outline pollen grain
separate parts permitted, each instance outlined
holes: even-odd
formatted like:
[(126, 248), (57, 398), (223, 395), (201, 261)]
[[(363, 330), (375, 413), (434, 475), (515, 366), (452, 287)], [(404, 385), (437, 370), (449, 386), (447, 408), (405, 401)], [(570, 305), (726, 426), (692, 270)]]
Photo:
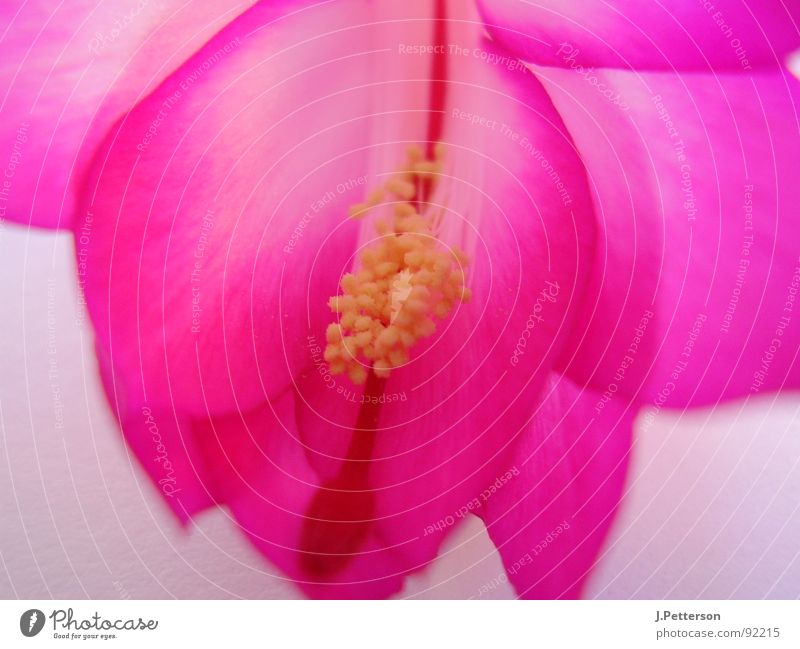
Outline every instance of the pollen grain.
[(383, 203), (391, 205), (391, 217), (375, 221), (377, 239), (360, 253), (354, 272), (343, 275), (340, 283), (341, 293), (329, 299), (329, 305), (339, 321), (329, 324), (326, 333), (327, 344), (324, 355), (332, 374), (346, 374), (354, 384), (364, 384), (370, 369), (380, 378), (387, 378), (392, 370), (408, 362), (410, 350), (416, 342), (434, 334), (437, 320), (448, 318), (457, 301), (466, 302), (470, 297), (470, 289), (465, 286), (466, 255), (460, 250), (444, 246), (436, 234), (439, 218), (420, 212), (418, 196), (430, 193), (441, 175), (443, 148), (439, 143), (434, 149), (434, 160), (424, 160), (421, 146), (411, 146), (407, 152), (407, 163), (380, 188), (371, 193), (366, 202), (353, 205), (348, 212), (352, 218), (361, 218), (370, 210)]

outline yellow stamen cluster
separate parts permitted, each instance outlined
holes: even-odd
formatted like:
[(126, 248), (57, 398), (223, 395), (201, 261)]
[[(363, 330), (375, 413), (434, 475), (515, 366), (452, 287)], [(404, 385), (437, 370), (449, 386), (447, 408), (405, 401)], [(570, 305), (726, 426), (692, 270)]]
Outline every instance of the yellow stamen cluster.
[(457, 299), (465, 303), (470, 297), (470, 290), (464, 286), (467, 259), (461, 250), (444, 248), (436, 236), (437, 218), (419, 212), (414, 201), (420, 194), (432, 191), (441, 171), (442, 148), (437, 144), (433, 161), (424, 159), (421, 148), (415, 146), (408, 150), (408, 164), (392, 176), (382, 188), (372, 193), (366, 202), (355, 205), (350, 210), (351, 217), (360, 218), (369, 210), (384, 202), (390, 203), (393, 214), (390, 220), (378, 220), (375, 225), (379, 238), (359, 255), (357, 272), (346, 274), (340, 282), (342, 294), (331, 298), (329, 302), (332, 311), (339, 314), (339, 321), (328, 326), (325, 356), (332, 374), (346, 373), (355, 384), (364, 384), (370, 365), (377, 376), (387, 377), (391, 370), (408, 362), (409, 350), (420, 339), (432, 335), (436, 328), (435, 319), (445, 319), (451, 312)]

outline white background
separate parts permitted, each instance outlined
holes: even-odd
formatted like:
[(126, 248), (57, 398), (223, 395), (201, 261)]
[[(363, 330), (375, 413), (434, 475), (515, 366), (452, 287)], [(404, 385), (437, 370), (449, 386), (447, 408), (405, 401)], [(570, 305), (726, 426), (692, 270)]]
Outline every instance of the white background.
[[(181, 530), (125, 447), (98, 386), (89, 323), (78, 323), (76, 280), (70, 235), (25, 230), (0, 223), (0, 526), (0, 598), (287, 598), (299, 595), (260, 555), (251, 549), (222, 510), (203, 514), (192, 529)], [(766, 394), (745, 407), (737, 402), (718, 409), (659, 415), (654, 426), (638, 435), (629, 487), (614, 533), (591, 581), (588, 596), (607, 598), (797, 598), (800, 594), (800, 394), (788, 394), (778, 399)], [(514, 594), (502, 578), (501, 563), (477, 519), (459, 528), (440, 558), (424, 573), (410, 578), (402, 597), (462, 598), (469, 597), (508, 598)], [(63, 421), (56, 415), (56, 386), (63, 406)], [(54, 358), (57, 376), (47, 376)]]

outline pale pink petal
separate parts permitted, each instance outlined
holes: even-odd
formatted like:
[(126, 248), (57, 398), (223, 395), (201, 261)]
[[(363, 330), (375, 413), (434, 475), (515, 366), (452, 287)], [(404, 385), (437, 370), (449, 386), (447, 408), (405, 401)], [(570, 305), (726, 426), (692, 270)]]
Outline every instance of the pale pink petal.
[(781, 67), (786, 56), (800, 46), (800, 12), (797, 3), (777, 0), (716, 0), (712, 2), (681, 0), (665, 3), (649, 0), (630, 2), (623, 0), (586, 0), (582, 2), (559, 0), (477, 0), (492, 37), (523, 59), (537, 64), (570, 68), (578, 74), (591, 74), (593, 66), (643, 70), (724, 70), (743, 72), (768, 67)]
[[(372, 71), (386, 55), (374, 54), (373, 32), (340, 6), (294, 2), (259, 4), (237, 19), (124, 118), (97, 158), (82, 208), (91, 216), (86, 246), (78, 245), (78, 259), (85, 262), (84, 288), (100, 342), (110, 360), (142, 400), (160, 399), (190, 413), (252, 407), (289, 384), (290, 369), (311, 365), (305, 342), (306, 321), (328, 317), (327, 297), (335, 293), (339, 276), (350, 259), (358, 225), (347, 217), (347, 205), (363, 200), (371, 131), (383, 127), (382, 116), (371, 117)], [(425, 100), (408, 91), (408, 108)], [(353, 1), (351, 9), (367, 6)]]
[[(433, 199), (447, 209), (441, 232), (442, 243), (464, 248), (471, 259), (468, 283), (475, 296), (415, 350), (408, 365), (395, 371), (380, 396), (389, 401), (376, 408), (376, 430), (364, 489), (336, 483), (361, 413), (362, 388), (339, 376), (331, 387), (321, 355), (327, 325), (335, 319), (326, 304), (342, 274), (352, 268), (357, 241), (370, 236), (371, 220), (353, 222), (345, 210), (401, 163), (405, 146), (427, 142), (432, 87), (427, 81), (432, 57), (386, 49), (385, 31), (358, 25), (369, 18), (360, 2), (344, 13), (338, 2), (280, 18), (273, 8), (258, 6), (236, 21), (127, 118), (104, 151), (115, 164), (96, 169), (85, 199), (92, 200), (95, 226), (88, 252), (87, 297), (106, 361), (135, 402), (163, 402), (193, 419), (196, 444), (202, 447), (213, 499), (230, 507), (244, 530), (261, 550), (311, 594), (387, 594), (398, 589), (400, 576), (424, 567), (453, 526), (425, 533), (491, 483), (536, 405), (537, 394), (558, 352), (589, 274), (595, 229), (583, 168), (551, 102), (531, 72), (483, 38), (474, 13), (454, 20), (446, 42), (486, 52), (487, 57), (462, 56), (448, 72), (440, 138), (446, 144), (445, 178)], [(187, 70), (237, 35), (243, 43), (206, 72), (169, 111), (162, 130), (138, 150), (142, 135)], [(423, 38), (432, 39), (430, 14), (409, 4), (391, 6), (399, 20), (422, 27)], [(338, 183), (366, 176), (367, 184), (338, 191)], [(199, 325), (192, 324), (195, 283), (199, 292)], [(320, 197), (322, 206), (304, 222), (303, 215)], [(363, 528), (349, 518), (366, 511)], [(253, 435), (259, 442), (261, 452), (248, 446)], [(352, 524), (355, 536), (338, 531)], [(198, 283), (192, 276), (199, 259)]]
[[(288, 394), (250, 412), (218, 415), (208, 420), (195, 420), (193, 433), (201, 449), (204, 465), (209, 468), (205, 481), (218, 500), (230, 511), (249, 539), (284, 575), (295, 582), (307, 595), (317, 598), (385, 598), (399, 591), (402, 585), (402, 564), (395, 550), (376, 537), (374, 528), (369, 525), (360, 547), (345, 552), (341, 570), (333, 577), (318, 574), (310, 569), (317, 557), (302, 551), (301, 535), (310, 522), (309, 505), (321, 483), (320, 479), (307, 462), (302, 445), (297, 443), (293, 396)], [(345, 520), (358, 516), (358, 512), (336, 512)], [(338, 533), (346, 533), (347, 522), (339, 522)]]
[[(582, 170), (558, 117), (535, 78), (522, 66), (496, 65), (469, 56), (453, 62), (442, 136), (448, 152), (442, 186), (434, 201), (441, 200), (447, 210), (445, 242), (465, 248), (471, 261), (468, 282), (474, 297), (431, 338), (414, 349), (409, 364), (394, 371), (384, 386), (377, 417), (379, 427), (370, 460), (368, 484), (375, 492), (376, 527), (385, 543), (403, 553), (405, 570), (419, 568), (434, 557), (441, 543), (459, 519), (456, 515), (489, 483), (493, 482), (535, 407), (539, 390), (573, 322), (568, 317), (580, 297), (591, 261), (594, 226)], [(328, 478), (335, 474), (349, 443), (363, 399), (375, 396), (314, 367), (297, 380), (299, 430), (312, 464)], [(456, 32), (448, 40), (469, 52), (478, 47), (496, 60), (515, 61), (490, 43)], [(319, 344), (330, 319), (312, 323), (312, 339)]]
[(562, 363), (568, 374), (615, 399), (618, 392), (660, 406), (696, 405), (771, 390), (795, 388), (800, 384), (800, 329), (796, 301), (800, 272), (797, 247), (800, 186), (794, 179), (800, 162), (797, 79), (780, 72), (753, 75), (643, 74), (609, 70), (598, 73), (602, 82), (619, 93), (628, 108), (609, 102), (596, 87), (568, 71), (542, 68), (538, 71), (575, 140), (595, 191), (595, 206), (602, 228), (589, 297), (579, 318), (584, 323)]
[(110, 364), (102, 357), (102, 350), (98, 350), (102, 383), (112, 409), (130, 449), (143, 467), (168, 506), (182, 523), (187, 523), (192, 516), (213, 505), (214, 501), (200, 449), (193, 434), (192, 421), (186, 416), (163, 405), (153, 405), (143, 402), (129, 401), (122, 381), (112, 375)]
[(43, 227), (69, 227), (75, 220), (76, 198), (92, 155), (114, 121), (150, 92), (216, 32), (248, 6), (248, 2), (219, 0), (188, 2), (173, 0), (120, 3), (112, 0), (53, 3), (10, 0), (0, 6), (0, 48), (3, 54), (0, 64), (0, 107), (4, 120), (0, 138), (5, 185), (0, 186), (0, 218)]
[(205, 481), (207, 473), (195, 443), (189, 418), (168, 409), (155, 409), (144, 404), (127, 411), (120, 421), (120, 426), (127, 442), (164, 500), (181, 522), (186, 523), (196, 514), (216, 504)]
[(591, 390), (582, 390), (565, 378), (553, 375), (546, 388), (544, 397), (504, 473), (479, 498), (481, 505), (479, 513), (502, 558), (508, 577), (519, 597), (540, 599), (577, 598), (597, 559), (623, 494), (627, 467), (630, 459), (632, 425), (635, 412), (619, 402), (599, 411), (596, 407), (601, 395)]

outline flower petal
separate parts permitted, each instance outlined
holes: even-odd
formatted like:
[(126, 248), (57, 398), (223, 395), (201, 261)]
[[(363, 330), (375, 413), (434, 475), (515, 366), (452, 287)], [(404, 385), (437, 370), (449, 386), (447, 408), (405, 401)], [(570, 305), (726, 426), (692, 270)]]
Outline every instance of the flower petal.
[(611, 70), (598, 73), (602, 84), (619, 94), (628, 109), (609, 101), (599, 89), (566, 70), (537, 69), (575, 140), (595, 191), (595, 206), (603, 227), (589, 298), (579, 318), (586, 324), (563, 362), (568, 375), (605, 393), (606, 401), (619, 392), (661, 406), (699, 405), (767, 390), (785, 389), (800, 386), (800, 365), (796, 362), (800, 341), (796, 297), (800, 276), (797, 247), (799, 186), (794, 180), (800, 161), (797, 108), (798, 80), (780, 72), (753, 75), (637, 74)]
[(301, 535), (308, 522), (309, 505), (321, 482), (305, 458), (302, 445), (298, 444), (294, 422), (294, 396), (290, 393), (250, 412), (230, 413), (194, 420), (193, 432), (200, 448), (205, 466), (210, 467), (205, 479), (219, 501), (228, 508), (247, 537), (264, 555), (309, 596), (317, 598), (385, 598), (399, 591), (402, 585), (402, 577), (394, 551), (369, 532), (361, 545), (334, 579), (328, 579), (308, 571), (308, 554), (302, 551)]
[(537, 409), (533, 421), (524, 434), (509, 466), (506, 481), (499, 480), (480, 497), (484, 505), (479, 512), (501, 556), (509, 578), (520, 597), (542, 599), (577, 598), (598, 555), (622, 496), (630, 454), (632, 427), (635, 412), (618, 402), (598, 413), (595, 407), (601, 395), (590, 390), (582, 390), (567, 379), (554, 375), (549, 380), (543, 401)]
[(98, 361), (103, 387), (128, 445), (170, 508), (181, 523), (187, 523), (192, 517), (215, 503), (205, 477), (207, 473), (197, 444), (193, 436), (191, 420), (183, 414), (163, 406), (152, 406), (147, 403), (129, 401), (122, 381), (113, 375), (112, 367), (104, 356), (102, 349), (98, 349)]
[(796, 4), (770, 0), (746, 3), (739, 0), (716, 0), (712, 3), (693, 0), (678, 0), (664, 5), (658, 2), (627, 2), (623, 0), (589, 0), (578, 3), (555, 0), (477, 0), (492, 37), (524, 60), (537, 64), (570, 68), (582, 73), (593, 66), (643, 70), (727, 70), (739, 72), (768, 67), (781, 67), (786, 56), (800, 46), (800, 10)]
[[(435, 335), (414, 347), (408, 364), (393, 371), (379, 396), (316, 368), (300, 375), (296, 388), (298, 395), (298, 426), (311, 463), (327, 477), (334, 475), (348, 448), (360, 408), (381, 398), (367, 484), (375, 493), (376, 526), (381, 539), (402, 554), (404, 572), (426, 565), (477, 494), (497, 478), (498, 471), (533, 412), (539, 391), (571, 323), (568, 316), (583, 289), (593, 252), (594, 224), (583, 173), (558, 116), (536, 79), (506, 53), (473, 33), (448, 33), (448, 41), (468, 52), (484, 52), (455, 61), (446, 92), (447, 99), (442, 137), (447, 153), (441, 191), (432, 198), (446, 209), (442, 237), (447, 244), (464, 248), (470, 258), (467, 283), (474, 297), (449, 320), (441, 322)], [(322, 340), (329, 319), (312, 323), (312, 341)]]
[(78, 246), (78, 259), (85, 271), (84, 285), (98, 337), (117, 370), (147, 402), (160, 398), (189, 413), (253, 407), (287, 387), (292, 369), (311, 365), (301, 336), (308, 319), (328, 317), (327, 297), (335, 292), (338, 278), (350, 257), (358, 225), (347, 217), (347, 206), (362, 199), (370, 134), (382, 117), (370, 117), (372, 69), (387, 55), (373, 54), (375, 34), (354, 17), (368, 5), (352, 1), (353, 12), (342, 11), (342, 5), (287, 2), (259, 4), (240, 16), (125, 117), (97, 160), (84, 196), (85, 210), (91, 217), (86, 246)]
[[(337, 2), (284, 16), (272, 5), (258, 6), (237, 20), (126, 118), (99, 158), (114, 163), (96, 167), (88, 193), (94, 224), (87, 250), (86, 293), (102, 349), (131, 402), (162, 401), (191, 419), (213, 499), (230, 507), (253, 543), (310, 593), (385, 595), (398, 589), (399, 576), (426, 565), (451, 527), (425, 532), (466, 503), (495, 478), (495, 471), (530, 415), (584, 284), (591, 264), (594, 223), (584, 171), (551, 101), (528, 69), (481, 37), (479, 21), (458, 14), (446, 39), (467, 51), (448, 73), (441, 137), (448, 150), (447, 181), (437, 199), (448, 211), (441, 234), (443, 242), (465, 248), (471, 257), (473, 300), (414, 351), (410, 365), (396, 370), (377, 399), (382, 399), (369, 475), (366, 532), (349, 546), (332, 531), (318, 548), (308, 541), (318, 520), (343, 530), (360, 491), (329, 488), (344, 462), (360, 415), (364, 390), (341, 381), (332, 387), (318, 349), (333, 316), (326, 305), (344, 271), (351, 269), (360, 225), (346, 216), (347, 204), (361, 201), (368, 187), (337, 189), (340, 182), (390, 172), (402, 159), (391, 157), (408, 144), (426, 142), (432, 90), (428, 78), (432, 57), (374, 47), (385, 34), (368, 24), (367, 4), (353, 3), (349, 13)], [(434, 38), (430, 16), (411, 5), (391, 5), (398, 23), (422, 26), (425, 38)], [(310, 557), (338, 546), (356, 557), (333, 572)], [(203, 59), (237, 37), (242, 42), (208, 70)], [(200, 67), (203, 72), (188, 91), (170, 102), (185, 76)], [(317, 502), (341, 491), (340, 506), (321, 507)], [(142, 139), (154, 119), (164, 119), (155, 135)]]
[(36, 2), (4, 2), (0, 10), (0, 41), (4, 54), (0, 66), (3, 93), (0, 105), (6, 126), (0, 133), (0, 149), (9, 157), (2, 159), (6, 183), (0, 203), (0, 218), (43, 227), (69, 227), (73, 221), (77, 192), (94, 151), (114, 121), (161, 82), (206, 40), (247, 6), (246, 2), (233, 3), (222, 0), (198, 2), (119, 2), (82, 0), (58, 5)]

